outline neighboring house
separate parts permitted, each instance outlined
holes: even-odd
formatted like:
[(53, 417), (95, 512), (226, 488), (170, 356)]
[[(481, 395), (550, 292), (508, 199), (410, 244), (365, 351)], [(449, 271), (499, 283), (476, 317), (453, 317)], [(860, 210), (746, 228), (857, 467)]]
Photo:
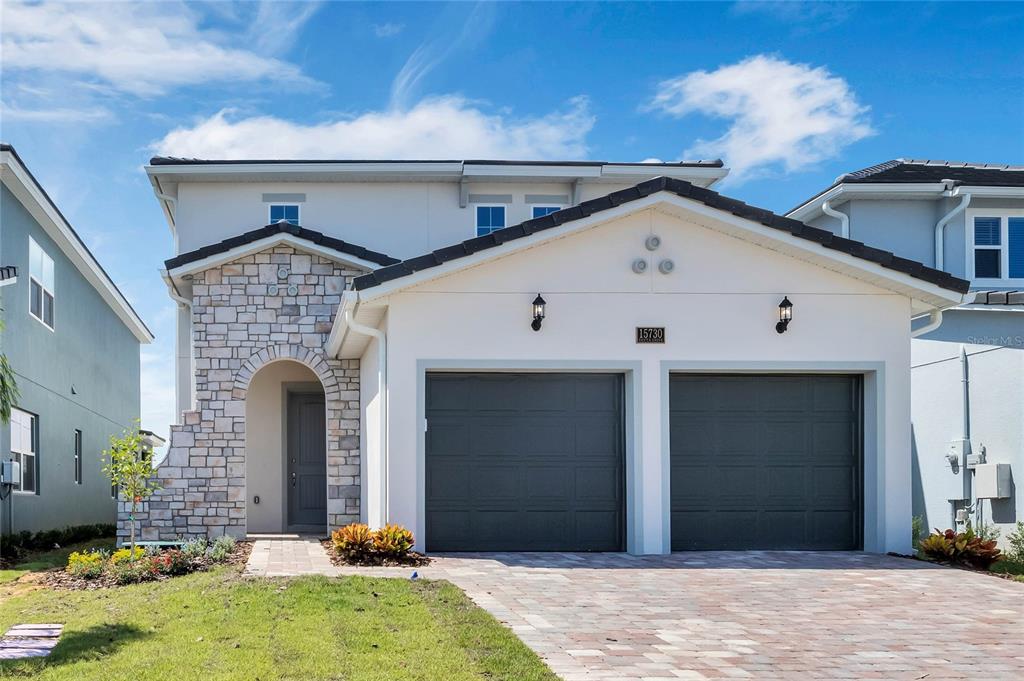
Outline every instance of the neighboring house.
[(726, 172), (719, 163), (663, 164), (464, 162), (202, 161), (155, 157), (146, 169), (178, 246), (164, 273), (171, 297), (180, 305), (178, 347), (180, 424), (172, 427), (168, 454), (158, 471), (163, 487), (139, 514), (144, 538), (169, 540), (179, 536), (325, 530), (351, 521), (403, 523), (414, 531), (421, 550), (625, 550), (640, 554), (682, 549), (751, 548), (910, 550), (910, 318), (962, 303), (969, 282), (706, 190)]
[[(900, 159), (841, 176), (832, 186), (788, 213), (789, 217), (880, 247), (970, 281), (973, 301), (936, 317), (916, 319), (912, 345), (913, 513), (922, 518), (924, 529), (953, 527), (957, 511), (966, 506), (973, 524), (996, 525), (1005, 537), (1024, 516), (1024, 167)], [(964, 469), (964, 457), (982, 457), (987, 466), (972, 468), (981, 458), (971, 458)]]
[(15, 372), (20, 394), (10, 424), (0, 428), (0, 459), (20, 462), (20, 477), (12, 493), (0, 504), (0, 528), (4, 533), (58, 528), (63, 526), (116, 521), (116, 505), (109, 482), (102, 472), (101, 455), (111, 436), (132, 425), (140, 411), (140, 344), (152, 341), (151, 333), (10, 145), (0, 145), (0, 262), (17, 268), (16, 283), (0, 288), (4, 325), (0, 346)]

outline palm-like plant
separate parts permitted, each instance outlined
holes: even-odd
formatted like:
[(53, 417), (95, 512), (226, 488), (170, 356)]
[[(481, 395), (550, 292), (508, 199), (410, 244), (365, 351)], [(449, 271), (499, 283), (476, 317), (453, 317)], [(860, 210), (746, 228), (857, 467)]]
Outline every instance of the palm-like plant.
[[(0, 353), (0, 424), (8, 424), (10, 420), (12, 408), (18, 399), (19, 393), (14, 373), (4, 353)], [(4, 328), (4, 324), (2, 319), (0, 319), (0, 333)]]

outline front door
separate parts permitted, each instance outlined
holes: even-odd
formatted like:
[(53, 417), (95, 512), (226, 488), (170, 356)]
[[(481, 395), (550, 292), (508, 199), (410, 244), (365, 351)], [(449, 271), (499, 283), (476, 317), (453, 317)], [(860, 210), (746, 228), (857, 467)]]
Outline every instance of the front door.
[(287, 469), (286, 476), (288, 529), (292, 531), (324, 531), (327, 524), (326, 497), (326, 449), (325, 404), (323, 394), (288, 393), (287, 445)]

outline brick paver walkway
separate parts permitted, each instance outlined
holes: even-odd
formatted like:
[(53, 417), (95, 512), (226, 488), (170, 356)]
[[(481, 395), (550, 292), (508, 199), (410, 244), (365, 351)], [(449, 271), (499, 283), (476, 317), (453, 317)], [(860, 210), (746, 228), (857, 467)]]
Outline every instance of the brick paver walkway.
[(47, 657), (57, 645), (63, 630), (63, 624), (22, 624), (13, 626), (0, 639), (0, 660), (15, 660), (36, 657)]
[(255, 539), (251, 553), (246, 565), (245, 574), (252, 576), (281, 577), (319, 574), (332, 576), (338, 574), (338, 569), (334, 567), (320, 543), (319, 538), (299, 535), (268, 535), (249, 537)]
[[(509, 626), (566, 681), (665, 679), (928, 679), (1024, 680), (1024, 584), (898, 558), (858, 553), (723, 552), (637, 557), (620, 554), (462, 554), (436, 557), (430, 566), (416, 569), (424, 579), (447, 579), (462, 588), (478, 604)], [(324, 574), (357, 574), (409, 578), (412, 568), (333, 568)]]

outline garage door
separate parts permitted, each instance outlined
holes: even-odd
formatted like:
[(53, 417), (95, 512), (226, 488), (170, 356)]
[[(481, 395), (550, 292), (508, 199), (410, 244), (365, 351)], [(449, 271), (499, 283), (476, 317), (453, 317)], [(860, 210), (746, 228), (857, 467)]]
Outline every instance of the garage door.
[(616, 551), (624, 549), (624, 447), (621, 376), (600, 374), (462, 374), (440, 373), (427, 375), (426, 398), (426, 548), (430, 551)]
[(781, 376), (675, 375), (670, 378), (671, 538), (673, 550), (752, 549), (858, 549), (861, 544), (861, 453), (860, 379), (856, 376), (822, 375)]

